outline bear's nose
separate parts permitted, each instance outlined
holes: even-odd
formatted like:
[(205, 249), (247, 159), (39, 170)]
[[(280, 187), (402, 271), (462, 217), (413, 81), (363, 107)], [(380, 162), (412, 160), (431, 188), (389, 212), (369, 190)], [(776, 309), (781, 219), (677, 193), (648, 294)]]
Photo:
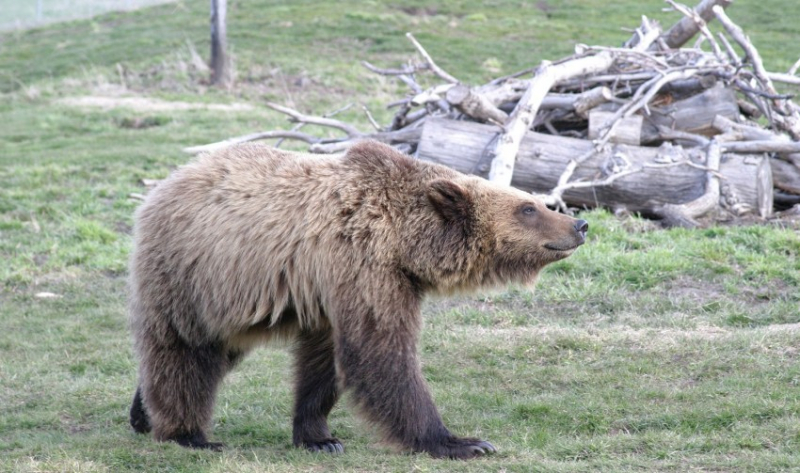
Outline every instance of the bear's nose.
[(587, 221), (580, 219), (581, 220), (577, 220), (574, 227), (580, 236), (581, 240), (585, 240), (586, 234), (588, 231), (589, 225)]

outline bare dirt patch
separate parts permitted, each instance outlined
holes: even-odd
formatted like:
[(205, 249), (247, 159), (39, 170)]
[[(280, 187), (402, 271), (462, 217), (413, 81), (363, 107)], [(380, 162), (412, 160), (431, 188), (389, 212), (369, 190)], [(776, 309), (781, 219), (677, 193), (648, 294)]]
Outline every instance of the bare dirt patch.
[(677, 300), (687, 300), (697, 304), (701, 305), (710, 301), (715, 301), (729, 299), (730, 295), (726, 291), (722, 284), (710, 281), (701, 281), (692, 277), (682, 276), (670, 282), (665, 285), (664, 291)]
[[(590, 328), (539, 326), (534, 327), (492, 328), (476, 326), (454, 328), (452, 332), (478, 343), (490, 343), (493, 338), (507, 344), (511, 343), (526, 344), (535, 339), (539, 343), (546, 343), (559, 338), (579, 338), (596, 345), (615, 345), (635, 346), (644, 351), (660, 351), (670, 347), (696, 342), (715, 342), (729, 340), (740, 337), (745, 333), (758, 335), (762, 345), (773, 345), (784, 348), (792, 344), (788, 342), (795, 340), (800, 332), (800, 324), (783, 324), (749, 329), (733, 329), (711, 326), (699, 326), (692, 329), (662, 328), (647, 328), (641, 329), (622, 326), (600, 329)], [(792, 347), (792, 354), (797, 351)]]
[(241, 103), (226, 104), (204, 103), (194, 103), (178, 101), (168, 101), (155, 98), (143, 97), (119, 97), (97, 96), (82, 96), (78, 97), (69, 97), (58, 100), (56, 103), (68, 106), (84, 108), (99, 108), (105, 110), (120, 108), (125, 108), (140, 112), (160, 112), (194, 110), (206, 110), (234, 112), (252, 111), (256, 109), (252, 105)]

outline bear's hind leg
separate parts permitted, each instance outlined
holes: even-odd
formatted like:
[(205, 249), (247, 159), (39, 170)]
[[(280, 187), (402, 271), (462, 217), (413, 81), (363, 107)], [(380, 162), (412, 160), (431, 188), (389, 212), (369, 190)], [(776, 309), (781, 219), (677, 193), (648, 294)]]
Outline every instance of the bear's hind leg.
[(209, 344), (197, 346), (188, 345), (176, 335), (167, 342), (151, 337), (146, 341), (142, 355), (141, 397), (156, 441), (173, 441), (184, 447), (220, 450), (224, 444), (207, 441), (206, 430), (211, 420), (217, 389), (222, 379), (235, 361), (219, 344)]
[(294, 350), (295, 358), (295, 400), (293, 430), (293, 442), (295, 446), (305, 448), (311, 451), (322, 451), (332, 453), (342, 453), (345, 449), (339, 440), (331, 436), (326, 419), (338, 398), (332, 336), (330, 329), (320, 331), (301, 331)]

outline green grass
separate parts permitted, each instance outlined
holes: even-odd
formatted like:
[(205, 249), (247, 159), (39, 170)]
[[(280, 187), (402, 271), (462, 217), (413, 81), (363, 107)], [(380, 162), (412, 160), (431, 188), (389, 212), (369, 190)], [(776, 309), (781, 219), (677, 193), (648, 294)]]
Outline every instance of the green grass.
[[(620, 27), (637, 25), (641, 13), (670, 24), (676, 16), (661, 12), (662, 2), (578, 0), (539, 3), (452, 1), (433, 6), (423, 2), (280, 2), (257, 0), (229, 3), (229, 35), (236, 57), (239, 86), (229, 93), (207, 88), (202, 70), (192, 63), (191, 49), (207, 54), (207, 3), (183, 2), (0, 35), (0, 471), (162, 471), (166, 472), (281, 471), (799, 471), (800, 463), (800, 240), (795, 229), (769, 225), (664, 231), (638, 218), (619, 219), (602, 210), (582, 213), (591, 225), (589, 242), (570, 258), (547, 269), (535, 291), (515, 287), (500, 293), (429, 301), (421, 347), (425, 373), (446, 422), (456, 433), (488, 438), (501, 450), (496, 456), (471, 462), (452, 462), (396, 453), (381, 444), (344, 401), (332, 414), (331, 425), (348, 450), (339, 457), (310, 454), (291, 448), (289, 356), (280, 348), (259, 350), (227, 379), (217, 404), (213, 437), (230, 445), (223, 454), (189, 451), (131, 433), (126, 421), (136, 370), (125, 318), (125, 287), (135, 193), (145, 192), (140, 179), (160, 178), (187, 159), (179, 149), (257, 130), (287, 126), (283, 117), (258, 107), (266, 99), (322, 114), (350, 102), (364, 102), (382, 122), (391, 116), (382, 106), (405, 92), (397, 83), (364, 71), (359, 60), (394, 68), (414, 54), (403, 33), (412, 31), (445, 70), (472, 84), (569, 54), (575, 43), (617, 45), (627, 37)], [(800, 33), (792, 0), (735, 3), (729, 11), (760, 48), (770, 69), (785, 70), (797, 59), (789, 47)], [(64, 104), (65, 97), (120, 94), (199, 103), (250, 103), (254, 108), (237, 112), (79, 108)], [(341, 117), (368, 126), (358, 106)]]

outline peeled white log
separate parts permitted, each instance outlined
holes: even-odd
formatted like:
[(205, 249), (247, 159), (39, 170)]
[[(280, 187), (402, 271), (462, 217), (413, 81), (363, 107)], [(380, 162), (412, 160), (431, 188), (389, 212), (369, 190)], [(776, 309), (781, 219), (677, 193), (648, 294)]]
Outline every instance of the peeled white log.
[(489, 177), (491, 181), (506, 185), (510, 184), (513, 180), (515, 161), (520, 145), (520, 141), (531, 125), (543, 100), (552, 87), (563, 80), (581, 76), (595, 74), (605, 71), (614, 63), (615, 57), (609, 52), (602, 52), (593, 56), (583, 57), (557, 64), (543, 64), (538, 70), (536, 75), (530, 82), (528, 88), (511, 116), (505, 125), (505, 131), (496, 144)]

